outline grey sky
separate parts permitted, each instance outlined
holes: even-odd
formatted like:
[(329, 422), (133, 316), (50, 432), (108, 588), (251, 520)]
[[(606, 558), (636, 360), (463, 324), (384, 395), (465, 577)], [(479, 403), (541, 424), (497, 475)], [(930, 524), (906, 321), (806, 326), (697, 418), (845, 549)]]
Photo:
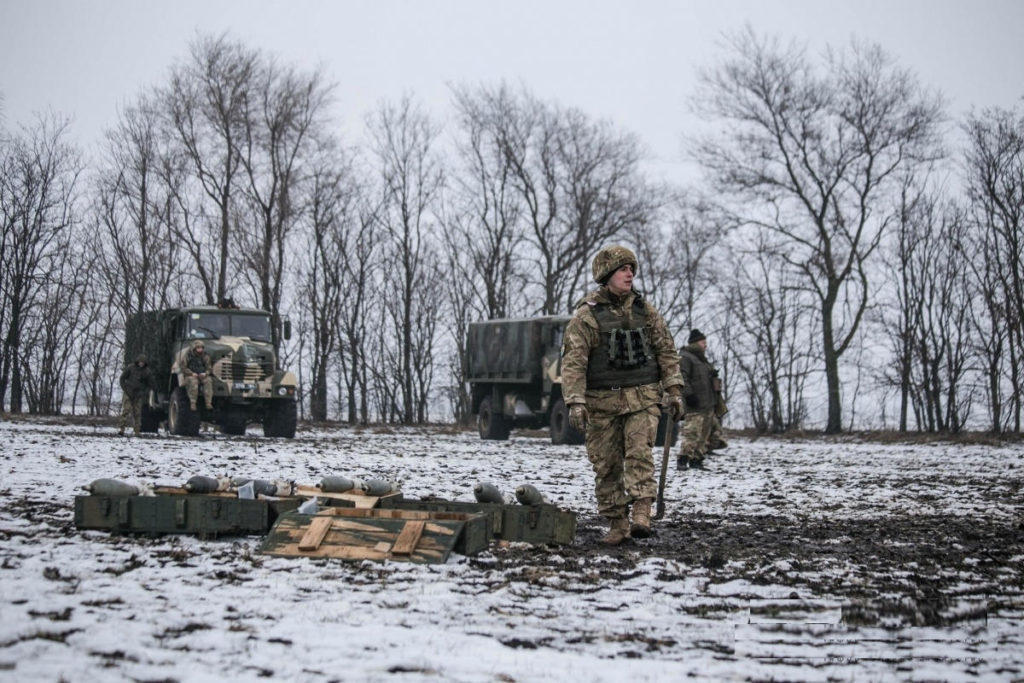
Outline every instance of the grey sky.
[(783, 2), (778, 0), (700, 2), (466, 1), (258, 1), (0, 0), (0, 87), (8, 127), (29, 120), (32, 112), (49, 109), (74, 116), (77, 139), (90, 146), (116, 118), (117, 109), (145, 87), (164, 82), (170, 63), (183, 56), (196, 31), (229, 34), (305, 67), (321, 63), (337, 84), (337, 120), (349, 134), (358, 134), (362, 118), (378, 100), (412, 92), (437, 114), (446, 112), (450, 83), (511, 81), (523, 83), (538, 94), (612, 120), (639, 134), (658, 159), (653, 168), (671, 178), (683, 175), (679, 140), (690, 126), (685, 103), (693, 90), (697, 68), (714, 60), (721, 32), (740, 29), (747, 21), (759, 32), (776, 33), (808, 42), (812, 48), (845, 43), (854, 36), (880, 43), (930, 85), (944, 91), (956, 117), (972, 106), (1012, 105), (1024, 95), (1024, 0), (940, 1)]

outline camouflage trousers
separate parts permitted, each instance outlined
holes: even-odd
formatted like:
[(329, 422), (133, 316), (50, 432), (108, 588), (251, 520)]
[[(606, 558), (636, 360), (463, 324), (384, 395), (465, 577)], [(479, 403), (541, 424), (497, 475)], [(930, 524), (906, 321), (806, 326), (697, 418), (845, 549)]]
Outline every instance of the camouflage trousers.
[(186, 392), (191, 405), (196, 406), (198, 399), (198, 393), (201, 384), (204, 393), (206, 405), (208, 408), (212, 407), (213, 387), (212, 378), (209, 374), (201, 381), (197, 375), (190, 375), (185, 377), (186, 385)]
[(712, 425), (708, 440), (708, 451), (718, 450), (726, 447), (727, 445), (722, 436), (723, 433), (721, 421), (717, 415), (713, 415)]
[(135, 434), (139, 434), (141, 427), (141, 412), (145, 397), (141, 396), (134, 398), (124, 395), (122, 401), (122, 406), (119, 423), (119, 431), (123, 433), (130, 424)]
[(591, 412), (586, 430), (586, 444), (587, 454), (595, 473), (595, 491), (599, 512), (602, 516), (613, 519), (627, 517), (629, 505), (635, 500), (656, 497), (657, 488), (654, 479), (654, 467), (652, 450), (660, 413), (656, 404), (638, 411), (622, 414), (605, 413), (597, 411)]
[(709, 441), (716, 419), (713, 410), (697, 412), (689, 412), (685, 414), (683, 423), (680, 431), (681, 443), (679, 454), (679, 460), (701, 461), (708, 452)]

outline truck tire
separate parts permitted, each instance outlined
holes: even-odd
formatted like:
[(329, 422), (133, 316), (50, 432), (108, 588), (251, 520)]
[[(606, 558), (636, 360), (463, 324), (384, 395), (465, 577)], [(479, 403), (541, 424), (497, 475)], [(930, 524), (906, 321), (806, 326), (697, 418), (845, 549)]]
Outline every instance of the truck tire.
[(659, 419), (655, 441), (655, 446), (660, 447), (664, 445), (665, 432), (668, 425), (672, 424), (672, 432), (670, 436), (670, 446), (674, 446), (677, 440), (679, 426), (680, 422), (672, 422), (665, 413), (662, 413)]
[(487, 440), (507, 440), (511, 430), (511, 425), (504, 415), (495, 413), (492, 408), (491, 397), (485, 397), (480, 404), (478, 414), (478, 429), (481, 438)]
[(567, 407), (563, 400), (559, 399), (552, 407), (550, 421), (550, 434), (552, 443), (557, 445), (568, 444), (581, 444), (585, 442), (585, 438), (583, 434), (571, 426), (569, 422), (569, 412)]
[(268, 406), (263, 420), (263, 432), (265, 437), (294, 438), (297, 425), (297, 409), (295, 401), (291, 399), (273, 399)]
[(244, 435), (246, 432), (247, 414), (239, 410), (227, 410), (219, 423), (219, 429), (223, 434), (232, 435)]
[(179, 386), (174, 389), (170, 398), (168, 414), (168, 430), (173, 434), (183, 436), (197, 436), (200, 428), (200, 417), (198, 411), (193, 411), (190, 407), (190, 403), (185, 388)]
[(161, 419), (161, 413), (152, 409), (149, 405), (143, 404), (140, 417), (140, 431), (144, 433), (154, 433), (158, 432)]

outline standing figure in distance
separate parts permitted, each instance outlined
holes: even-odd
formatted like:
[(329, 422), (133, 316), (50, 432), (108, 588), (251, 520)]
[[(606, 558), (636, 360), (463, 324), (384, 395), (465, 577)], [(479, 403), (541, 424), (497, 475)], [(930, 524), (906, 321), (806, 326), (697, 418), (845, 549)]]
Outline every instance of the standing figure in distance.
[(717, 419), (716, 412), (725, 405), (721, 395), (721, 383), (717, 371), (706, 359), (707, 337), (696, 327), (690, 333), (687, 346), (680, 351), (680, 370), (686, 387), (682, 393), (685, 404), (684, 423), (681, 430), (682, 441), (677, 461), (678, 468), (703, 469), (705, 457), (709, 451), (709, 441)]
[(127, 366), (120, 376), (119, 383), (123, 393), (122, 402), (122, 409), (120, 417), (118, 434), (123, 436), (130, 419), (134, 434), (139, 435), (141, 426), (141, 412), (144, 404), (148, 399), (150, 390), (154, 388), (153, 378), (145, 354), (139, 354), (131, 365)]
[[(676, 420), (682, 412), (682, 383), (674, 341), (661, 315), (631, 286), (639, 265), (633, 251), (621, 246), (610, 246), (599, 251), (592, 264), (593, 278), (600, 286), (579, 301), (565, 332), (562, 353), (562, 390), (572, 426), (585, 433), (587, 454), (595, 473), (595, 491), (599, 513), (610, 521), (610, 529), (601, 542), (616, 546), (631, 537), (651, 536), (651, 506), (656, 494), (652, 449), (660, 414), (659, 403), (663, 398)], [(632, 526), (628, 516), (632, 507)]]

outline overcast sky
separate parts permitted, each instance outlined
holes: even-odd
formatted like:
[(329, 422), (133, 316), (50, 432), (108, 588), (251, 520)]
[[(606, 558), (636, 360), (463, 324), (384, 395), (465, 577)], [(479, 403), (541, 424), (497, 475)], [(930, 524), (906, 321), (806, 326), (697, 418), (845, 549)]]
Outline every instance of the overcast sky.
[(322, 64), (337, 83), (337, 121), (351, 139), (359, 134), (363, 116), (379, 101), (413, 93), (439, 116), (447, 112), (451, 83), (511, 81), (602, 118), (608, 118), (640, 135), (656, 159), (650, 169), (671, 179), (686, 175), (680, 140), (689, 127), (687, 101), (694, 89), (696, 70), (716, 60), (722, 32), (739, 30), (748, 22), (758, 31), (796, 38), (816, 50), (827, 44), (844, 45), (854, 36), (880, 43), (930, 85), (944, 92), (956, 117), (972, 107), (1013, 106), (1024, 94), (1024, 0), (951, 1), (939, 0), (834, 2), (773, 0), (684, 2), (420, 0), (323, 1), (111, 0), (0, 0), (0, 90), (7, 127), (28, 121), (33, 112), (51, 109), (74, 117), (74, 134), (89, 150), (116, 119), (118, 109), (146, 87), (164, 82), (170, 65), (186, 54), (188, 42), (199, 32), (225, 33), (304, 67)]

